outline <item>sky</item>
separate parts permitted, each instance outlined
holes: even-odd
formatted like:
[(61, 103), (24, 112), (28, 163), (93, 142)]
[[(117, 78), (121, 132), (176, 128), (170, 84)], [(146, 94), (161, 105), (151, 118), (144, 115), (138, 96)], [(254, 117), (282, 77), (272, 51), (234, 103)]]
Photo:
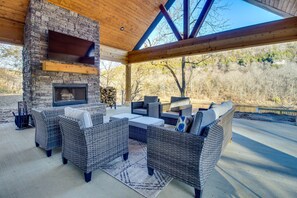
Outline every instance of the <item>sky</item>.
[(263, 9), (259, 7), (253, 5), (242, 0), (222, 0), (220, 3), (222, 4), (227, 3), (231, 6), (228, 10), (224, 11), (224, 15), (230, 20), (230, 29), (233, 29), (246, 26), (263, 23), (266, 22), (278, 20), (282, 19), (282, 17)]
[[(268, 22), (282, 19), (282, 17), (268, 11), (259, 7), (253, 5), (242, 0), (216, 0), (212, 7), (205, 21), (212, 21), (212, 23), (216, 23), (215, 21), (220, 21), (218, 20), (226, 21), (224, 27), (214, 29), (209, 26), (208, 28), (206, 23), (203, 24), (198, 36), (202, 36), (205, 35), (238, 28)], [(163, 18), (157, 27), (148, 38), (152, 41), (160, 34), (166, 34), (166, 36), (162, 38), (163, 39), (152, 46), (158, 45), (174, 41), (177, 39), (172, 35), (168, 35), (168, 30), (172, 33), (165, 19)], [(180, 11), (183, 4), (183, 0), (176, 0), (172, 7), (168, 10), (174, 21), (176, 25), (180, 32), (182, 33), (183, 25), (183, 19), (175, 20), (176, 9)], [(192, 5), (191, 12), (193, 11), (192, 19), (197, 19), (200, 13), (205, 2), (205, 0), (202, 0), (202, 2), (195, 11), (192, 10), (197, 0), (190, 0)], [(215, 8), (219, 8), (224, 7), (221, 9), (217, 9), (220, 11), (214, 12)], [(191, 25), (190, 30), (192, 30), (193, 25)], [(212, 20), (210, 19), (212, 15)]]

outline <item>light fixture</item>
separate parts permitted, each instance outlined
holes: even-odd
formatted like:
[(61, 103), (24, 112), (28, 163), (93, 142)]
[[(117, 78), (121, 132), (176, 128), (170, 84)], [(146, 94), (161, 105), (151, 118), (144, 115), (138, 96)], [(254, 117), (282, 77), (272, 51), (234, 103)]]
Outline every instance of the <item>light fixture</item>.
[(123, 26), (119, 28), (121, 29), (119, 30), (124, 31), (125, 28)]

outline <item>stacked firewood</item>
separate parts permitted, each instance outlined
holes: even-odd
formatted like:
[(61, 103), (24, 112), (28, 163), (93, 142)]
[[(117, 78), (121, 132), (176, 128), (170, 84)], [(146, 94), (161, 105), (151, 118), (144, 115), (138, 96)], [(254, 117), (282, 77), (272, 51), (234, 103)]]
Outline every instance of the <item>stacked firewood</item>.
[(112, 107), (110, 108), (115, 107), (116, 109), (116, 88), (112, 87), (105, 87), (107, 88), (100, 87), (101, 98), (101, 102), (107, 104), (107, 106)]

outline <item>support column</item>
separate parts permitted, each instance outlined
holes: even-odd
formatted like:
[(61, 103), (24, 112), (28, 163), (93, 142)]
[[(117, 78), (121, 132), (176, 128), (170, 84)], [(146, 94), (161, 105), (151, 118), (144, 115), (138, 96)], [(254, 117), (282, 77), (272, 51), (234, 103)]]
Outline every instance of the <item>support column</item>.
[(125, 96), (126, 94), (125, 103), (126, 105), (130, 105), (131, 99), (132, 86), (131, 81), (131, 64), (127, 64), (126, 67), (126, 87), (125, 94), (126, 92)]

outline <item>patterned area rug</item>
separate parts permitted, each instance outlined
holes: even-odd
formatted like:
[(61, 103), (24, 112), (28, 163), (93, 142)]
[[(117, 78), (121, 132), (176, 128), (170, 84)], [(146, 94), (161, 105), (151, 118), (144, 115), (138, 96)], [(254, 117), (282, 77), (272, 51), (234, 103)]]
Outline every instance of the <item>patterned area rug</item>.
[(153, 176), (149, 176), (147, 170), (147, 151), (146, 144), (133, 140), (129, 139), (129, 156), (128, 160), (124, 162), (122, 158), (118, 158), (103, 167), (102, 166), (102, 170), (131, 188), (145, 197), (152, 198), (156, 197), (164, 187), (168, 185), (172, 179), (172, 178), (166, 175), (155, 170)]

